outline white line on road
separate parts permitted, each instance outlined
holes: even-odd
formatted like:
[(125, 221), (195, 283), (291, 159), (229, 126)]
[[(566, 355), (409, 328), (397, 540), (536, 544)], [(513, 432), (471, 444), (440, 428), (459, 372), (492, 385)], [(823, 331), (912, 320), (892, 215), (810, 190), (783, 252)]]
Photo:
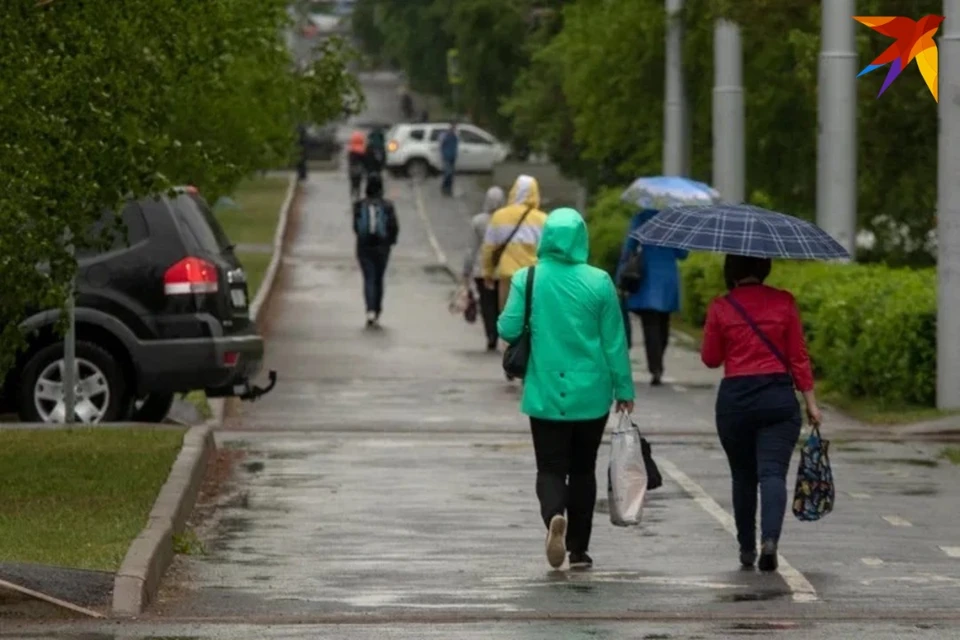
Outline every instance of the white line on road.
[[(703, 488), (667, 459), (659, 458), (659, 466), (689, 494), (692, 499), (723, 526), (731, 535), (736, 536), (736, 526), (733, 517), (722, 508)], [(818, 597), (813, 585), (780, 554), (779, 559), (779, 573), (791, 591), (793, 601), (799, 603), (817, 602)]]
[(954, 558), (960, 558), (960, 547), (950, 546), (941, 546), (940, 549), (948, 556)]
[(414, 193), (415, 205), (418, 213), (425, 227), (429, 241), (436, 255), (438, 263), (445, 266), (448, 266), (447, 258), (441, 247), (426, 213), (422, 195), (422, 190), (419, 183), (413, 182), (412, 186)]
[(867, 493), (863, 493), (851, 492), (847, 494), (852, 498), (859, 499), (870, 499), (871, 495)]
[(892, 515), (890, 516), (882, 516), (884, 520), (888, 522), (890, 525), (898, 527), (911, 527), (912, 523), (898, 516)]
[(881, 566), (884, 562), (882, 559), (874, 557), (865, 557), (860, 559), (862, 563), (868, 566)]

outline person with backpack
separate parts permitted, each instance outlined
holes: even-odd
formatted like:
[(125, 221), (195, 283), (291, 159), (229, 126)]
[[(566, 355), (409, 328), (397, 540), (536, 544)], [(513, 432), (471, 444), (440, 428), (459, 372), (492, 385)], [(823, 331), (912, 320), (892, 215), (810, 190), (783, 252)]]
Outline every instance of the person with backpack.
[(353, 217), (357, 256), (363, 277), (364, 285), (363, 289), (366, 308), (366, 323), (369, 328), (377, 325), (382, 311), (382, 303), (384, 292), (384, 278), (391, 249), (396, 244), (399, 232), (399, 226), (393, 202), (383, 197), (383, 186), (382, 179), (377, 173), (367, 177), (366, 197), (354, 203)]
[(348, 156), (347, 160), (350, 185), (351, 198), (353, 202), (360, 200), (361, 196), (361, 190), (363, 178), (366, 172), (366, 141), (362, 132), (358, 131), (354, 131), (351, 135), (348, 147)]
[(624, 305), (628, 311), (640, 316), (648, 369), (651, 375), (651, 386), (661, 386), (664, 369), (664, 355), (668, 344), (670, 328), (670, 315), (680, 309), (680, 301), (678, 261), (686, 259), (689, 251), (650, 245), (641, 245), (630, 234), (657, 214), (657, 210), (645, 209), (632, 216), (627, 237), (623, 246), (616, 279), (622, 290), (625, 271), (634, 271), (635, 291), (625, 291)]

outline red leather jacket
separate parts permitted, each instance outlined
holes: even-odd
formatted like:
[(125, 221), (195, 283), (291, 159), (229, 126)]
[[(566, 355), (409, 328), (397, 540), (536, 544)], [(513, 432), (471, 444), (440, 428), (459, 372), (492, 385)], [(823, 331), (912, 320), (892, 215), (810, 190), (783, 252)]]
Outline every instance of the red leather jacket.
[(813, 390), (814, 382), (811, 365), (804, 339), (799, 314), (794, 297), (788, 292), (761, 284), (737, 286), (730, 294), (745, 310), (780, 351), (790, 364), (789, 372), (732, 305), (721, 296), (713, 300), (708, 309), (701, 352), (702, 362), (711, 369), (724, 365), (724, 377), (732, 377), (790, 372), (799, 391)]

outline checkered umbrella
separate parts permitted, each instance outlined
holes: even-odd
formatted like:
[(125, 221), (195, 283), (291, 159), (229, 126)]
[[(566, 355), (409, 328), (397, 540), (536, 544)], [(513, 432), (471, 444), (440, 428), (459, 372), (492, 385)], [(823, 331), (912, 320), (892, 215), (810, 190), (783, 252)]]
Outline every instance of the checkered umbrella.
[(720, 201), (720, 193), (705, 183), (681, 177), (667, 176), (638, 177), (621, 195), (621, 200), (642, 209), (661, 209), (671, 206), (715, 203)]
[(811, 259), (849, 259), (849, 253), (826, 232), (810, 222), (788, 215), (774, 212), (750, 205), (715, 204), (670, 207), (661, 211), (633, 232), (632, 236), (644, 244), (699, 251), (707, 251), (766, 258)]

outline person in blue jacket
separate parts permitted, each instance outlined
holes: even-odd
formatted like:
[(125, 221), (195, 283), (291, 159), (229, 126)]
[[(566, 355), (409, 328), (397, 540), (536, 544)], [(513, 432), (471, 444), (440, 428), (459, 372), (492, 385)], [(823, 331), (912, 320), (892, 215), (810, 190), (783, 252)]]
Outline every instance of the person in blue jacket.
[[(678, 261), (686, 259), (689, 251), (643, 244), (644, 278), (638, 290), (631, 294), (624, 294), (624, 319), (629, 327), (629, 311), (639, 316), (642, 326), (648, 369), (652, 377), (651, 385), (660, 386), (664, 370), (663, 360), (669, 337), (670, 314), (679, 310), (679, 276)], [(631, 219), (627, 238), (624, 242), (618, 267), (618, 278), (630, 255), (636, 251), (639, 243), (630, 234), (656, 214), (657, 210), (645, 209), (636, 213)]]
[(459, 146), (459, 137), (456, 125), (454, 122), (443, 136), (440, 142), (443, 176), (441, 186), (441, 190), (444, 195), (449, 196), (453, 195), (453, 185)]

